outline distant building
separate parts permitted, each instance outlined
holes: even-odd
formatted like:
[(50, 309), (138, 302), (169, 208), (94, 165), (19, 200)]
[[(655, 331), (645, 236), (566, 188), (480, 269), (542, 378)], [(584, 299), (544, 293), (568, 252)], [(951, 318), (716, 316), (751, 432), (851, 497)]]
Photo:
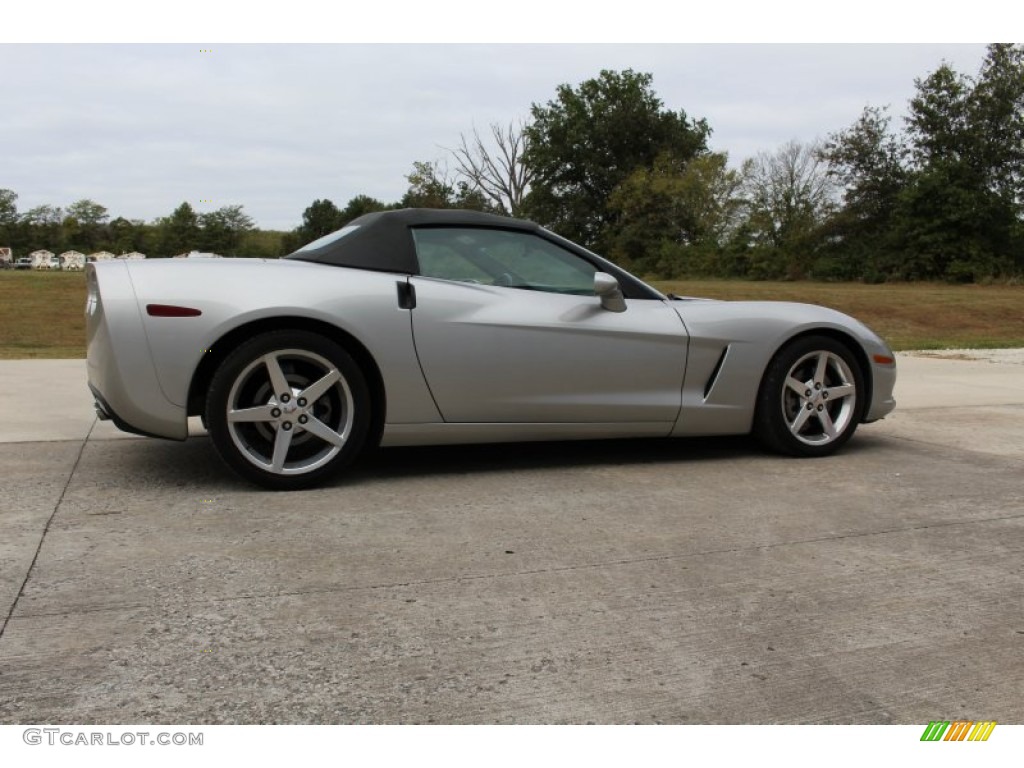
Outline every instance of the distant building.
[(11, 248), (7, 247), (0, 247), (0, 267), (6, 268), (13, 264), (13, 252)]
[(133, 252), (122, 254), (116, 257), (119, 259), (138, 260), (145, 259), (146, 255), (136, 251)]
[(29, 254), (29, 258), (33, 269), (41, 270), (55, 268), (59, 270), (59, 260), (54, 268), (50, 265), (56, 260), (55, 254), (47, 250), (38, 250)]
[(116, 258), (114, 254), (108, 251), (100, 251), (89, 255), (88, 260), (94, 262), (99, 261), (112, 260)]
[(70, 250), (60, 254), (59, 258), (65, 270), (78, 271), (83, 270), (86, 260), (86, 256), (82, 253), (74, 250)]
[(224, 258), (221, 255), (209, 252), (190, 251), (192, 252), (175, 255), (174, 258)]

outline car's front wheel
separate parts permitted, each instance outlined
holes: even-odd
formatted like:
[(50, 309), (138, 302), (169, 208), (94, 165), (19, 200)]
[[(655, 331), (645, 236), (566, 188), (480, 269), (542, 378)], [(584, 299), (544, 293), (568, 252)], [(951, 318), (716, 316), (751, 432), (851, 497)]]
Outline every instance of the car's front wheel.
[(865, 390), (862, 372), (856, 359), (847, 346), (835, 339), (823, 336), (811, 336), (798, 339), (780, 350), (769, 365), (762, 383), (757, 406), (754, 432), (764, 445), (776, 451), (798, 456), (822, 456), (832, 453), (851, 438), (861, 420), (865, 404)]
[(227, 464), (245, 478), (273, 490), (292, 490), (312, 486), (351, 463), (365, 443), (370, 423), (370, 394), (361, 369), (343, 347), (323, 336), (305, 331), (277, 331), (253, 337), (228, 356), (213, 375), (207, 399), (205, 420), (216, 449)]

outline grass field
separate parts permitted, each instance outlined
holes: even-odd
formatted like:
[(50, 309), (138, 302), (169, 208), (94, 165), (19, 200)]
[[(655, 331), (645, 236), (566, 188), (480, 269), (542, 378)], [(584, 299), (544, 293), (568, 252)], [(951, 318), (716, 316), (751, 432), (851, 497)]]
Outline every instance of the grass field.
[[(662, 291), (685, 295), (724, 299), (784, 300), (820, 304), (851, 314), (869, 325), (897, 350), (915, 349), (1024, 347), (1024, 286), (959, 286), (927, 283), (875, 285), (797, 282), (780, 283), (732, 281), (676, 281), (654, 283)], [(39, 358), (79, 358), (85, 355), (84, 330), (85, 279), (82, 273), (52, 273), (4, 271), (0, 273), (0, 359)]]
[(84, 313), (86, 286), (84, 272), (44, 272), (6, 270), (0, 273), (0, 359), (57, 358), (80, 358), (85, 356), (85, 322)]
[(885, 339), (896, 350), (920, 349), (1024, 347), (1024, 286), (992, 285), (954, 285), (938, 283), (901, 283), (870, 285), (854, 283), (711, 281), (670, 281), (653, 283), (660, 291), (684, 295), (733, 300), (773, 300), (803, 302), (831, 307), (860, 319)]

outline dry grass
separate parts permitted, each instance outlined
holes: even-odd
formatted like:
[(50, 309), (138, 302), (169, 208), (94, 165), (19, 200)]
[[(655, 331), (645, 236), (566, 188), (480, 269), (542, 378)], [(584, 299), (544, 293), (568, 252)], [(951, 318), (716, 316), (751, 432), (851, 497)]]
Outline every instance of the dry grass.
[(1024, 347), (1024, 286), (990, 285), (955, 285), (924, 283), (869, 285), (845, 283), (712, 281), (671, 281), (653, 283), (663, 292), (720, 299), (794, 301), (828, 306), (851, 315), (864, 322), (890, 343), (895, 350), (918, 349)]
[(84, 272), (43, 272), (6, 270), (0, 273), (0, 359), (57, 358), (81, 358), (85, 356), (85, 323), (84, 310), (86, 293)]
[[(940, 284), (897, 284), (875, 285), (796, 282), (784, 283), (729, 281), (674, 281), (654, 283), (661, 290), (678, 294), (723, 299), (783, 300), (820, 304), (851, 314), (871, 326), (896, 349), (988, 348), (1024, 347), (1024, 286), (956, 286)], [(82, 273), (53, 273), (0, 271), (0, 359), (37, 358), (81, 358), (85, 355), (84, 328), (85, 279)]]

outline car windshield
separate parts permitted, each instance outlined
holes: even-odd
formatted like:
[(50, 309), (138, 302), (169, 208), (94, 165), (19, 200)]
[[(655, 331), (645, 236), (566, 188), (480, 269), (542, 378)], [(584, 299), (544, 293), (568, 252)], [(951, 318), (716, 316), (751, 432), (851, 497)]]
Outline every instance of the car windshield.
[(350, 225), (324, 236), (309, 243), (296, 251), (296, 253), (300, 253), (317, 249), (333, 243), (350, 234), (359, 228), (358, 225)]

